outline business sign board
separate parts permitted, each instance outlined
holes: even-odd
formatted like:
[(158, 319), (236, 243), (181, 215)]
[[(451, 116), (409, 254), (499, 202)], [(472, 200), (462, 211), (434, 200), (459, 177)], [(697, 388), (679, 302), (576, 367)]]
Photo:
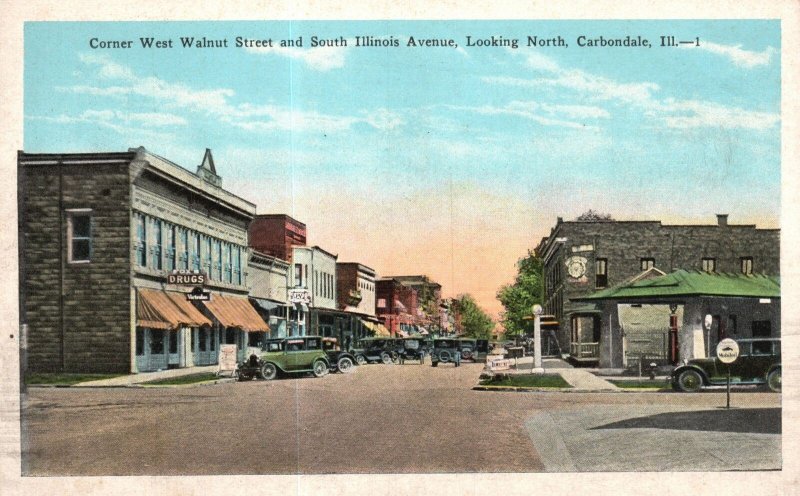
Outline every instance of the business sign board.
[(228, 372), (232, 373), (236, 370), (237, 362), (236, 344), (220, 344), (219, 359), (219, 373)]
[(734, 362), (738, 357), (740, 352), (738, 344), (732, 339), (728, 338), (719, 342), (716, 348), (717, 357), (722, 363), (729, 364)]
[(211, 301), (211, 292), (205, 290), (201, 287), (197, 286), (191, 292), (186, 294), (187, 301)]
[(288, 292), (288, 298), (289, 302), (294, 303), (304, 303), (310, 306), (311, 302), (311, 292), (307, 289), (289, 289)]
[(205, 284), (207, 277), (205, 273), (195, 271), (175, 270), (167, 275), (167, 284), (184, 285), (201, 286)]

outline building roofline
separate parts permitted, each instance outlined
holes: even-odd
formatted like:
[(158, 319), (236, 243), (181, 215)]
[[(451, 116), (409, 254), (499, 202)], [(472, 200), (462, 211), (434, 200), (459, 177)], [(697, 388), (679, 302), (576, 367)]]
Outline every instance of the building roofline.
[(279, 257), (274, 256), (251, 248), (251, 259), (255, 257), (264, 259), (273, 263), (279, 263), (284, 265), (289, 266), (289, 262)]

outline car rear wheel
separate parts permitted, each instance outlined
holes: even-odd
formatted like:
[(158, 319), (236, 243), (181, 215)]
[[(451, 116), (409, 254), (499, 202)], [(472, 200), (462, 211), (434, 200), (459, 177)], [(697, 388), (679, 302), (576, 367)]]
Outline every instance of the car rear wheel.
[(322, 360), (316, 360), (313, 365), (313, 373), (315, 377), (321, 377), (327, 374), (328, 370), (328, 365)]
[(266, 363), (261, 367), (260, 372), (261, 377), (266, 380), (272, 380), (276, 378), (277, 372), (277, 368), (274, 364), (270, 363)]
[(381, 355), (381, 359), (382, 363), (387, 364), (388, 364), (392, 363), (392, 359), (391, 355), (387, 352), (383, 352)]
[(356, 361), (358, 364), (359, 365), (364, 365), (368, 363), (367, 359), (362, 355), (357, 355), (356, 357)]
[(768, 374), (767, 379), (767, 384), (770, 390), (774, 392), (781, 392), (781, 368), (774, 370)]
[(700, 390), (703, 384), (702, 376), (696, 370), (685, 370), (678, 376), (677, 383), (679, 389), (684, 392), (696, 392)]
[(354, 365), (353, 360), (348, 357), (341, 357), (337, 363), (338, 370), (342, 373), (348, 373), (353, 371)]
[(441, 351), (438, 355), (439, 361), (445, 363), (450, 361), (452, 357), (451, 356), (450, 352), (446, 351)]
[(467, 360), (471, 359), (473, 355), (471, 350), (466, 349), (461, 352), (461, 354), (463, 359), (467, 359)]

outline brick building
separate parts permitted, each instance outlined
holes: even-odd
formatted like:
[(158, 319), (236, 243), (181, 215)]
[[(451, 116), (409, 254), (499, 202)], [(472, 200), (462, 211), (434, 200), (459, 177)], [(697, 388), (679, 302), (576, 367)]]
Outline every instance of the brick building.
[[(220, 344), (235, 344), (242, 355), (246, 346), (246, 332), (268, 329), (247, 300), (247, 227), (255, 213), (255, 206), (223, 189), (209, 149), (195, 174), (140, 147), (116, 153), (52, 154), (18, 153), (20, 280), (21, 323), (27, 327), (27, 358), (30, 371), (134, 372), (217, 363)], [(201, 299), (210, 294), (210, 301), (190, 301), (190, 294), (197, 289)], [(179, 271), (183, 277), (169, 279)]]
[(419, 312), (417, 290), (411, 287), (406, 286), (397, 279), (387, 277), (376, 280), (376, 314), (378, 318), (389, 331), (392, 336), (400, 336), (412, 332), (414, 326), (419, 323)]
[(731, 273), (779, 275), (780, 263), (780, 231), (776, 229), (760, 229), (753, 225), (729, 225), (727, 215), (718, 215), (716, 225), (665, 225), (658, 221), (563, 221), (560, 217), (547, 238), (543, 238), (536, 249), (536, 254), (543, 260), (545, 284), (545, 313), (554, 315), (560, 324), (559, 341), (562, 350), (578, 361), (597, 362), (599, 355), (599, 344), (602, 325), (600, 310), (594, 305), (572, 300), (631, 280), (650, 269), (664, 275), (678, 269), (697, 270), (715, 273)]
[(291, 263), (293, 255), (293, 246), (306, 246), (306, 225), (299, 221), (285, 214), (264, 214), (255, 216), (249, 227), (249, 243), (252, 248), (265, 254), (273, 256)]
[(376, 325), (379, 321), (376, 317), (376, 274), (374, 269), (359, 263), (339, 262), (336, 267), (337, 287), (337, 303), (338, 309), (344, 312), (349, 317), (345, 323), (341, 333), (341, 341), (347, 349), (349, 343), (355, 343), (359, 340), (376, 332)]
[(442, 286), (425, 275), (408, 275), (406, 276), (390, 276), (390, 278), (395, 279), (405, 286), (414, 289), (417, 297), (416, 324), (423, 327), (423, 330), (428, 330), (436, 332), (440, 331), (442, 319), (441, 294)]

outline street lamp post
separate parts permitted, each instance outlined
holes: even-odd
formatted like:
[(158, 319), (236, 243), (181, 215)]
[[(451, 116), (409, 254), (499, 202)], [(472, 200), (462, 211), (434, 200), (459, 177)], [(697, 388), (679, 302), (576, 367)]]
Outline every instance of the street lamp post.
[(534, 357), (532, 373), (539, 374), (545, 373), (542, 365), (541, 342), (541, 315), (543, 310), (541, 305), (535, 304), (532, 309), (534, 316)]

